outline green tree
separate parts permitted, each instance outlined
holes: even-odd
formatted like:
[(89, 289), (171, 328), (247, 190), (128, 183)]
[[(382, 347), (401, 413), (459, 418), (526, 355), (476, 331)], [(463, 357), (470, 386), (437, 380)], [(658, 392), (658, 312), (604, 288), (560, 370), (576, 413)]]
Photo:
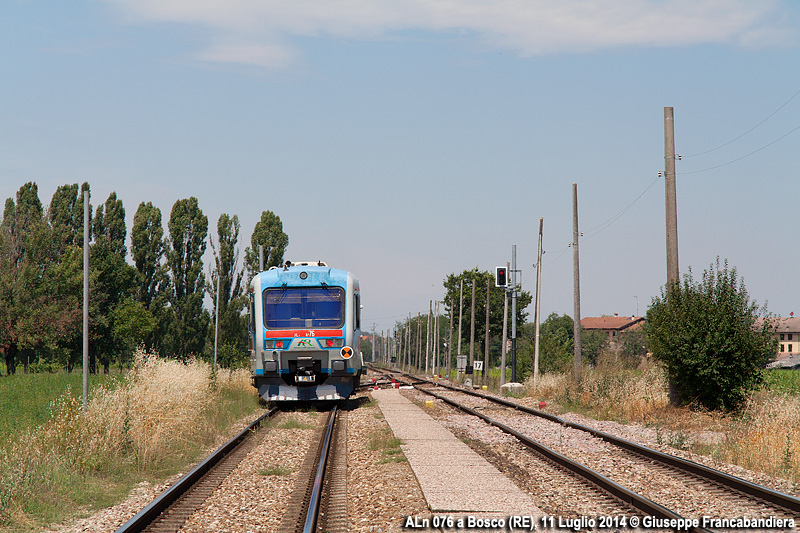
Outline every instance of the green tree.
[(114, 308), (111, 313), (112, 330), (117, 349), (118, 361), (121, 370), (124, 365), (130, 362), (134, 349), (144, 342), (156, 327), (156, 320), (150, 311), (146, 309), (143, 303), (130, 298), (123, 298)]
[(251, 246), (245, 249), (245, 266), (248, 273), (248, 281), (259, 271), (259, 245), (263, 245), (264, 253), (264, 269), (283, 264), (285, 250), (289, 242), (288, 236), (283, 230), (283, 226), (279, 216), (270, 211), (263, 211), (260, 220), (255, 226), (251, 238)]
[[(217, 246), (211, 241), (215, 264), (210, 273), (210, 282), (206, 288), (213, 302), (212, 320), (217, 306), (217, 281), (219, 277), (219, 331), (218, 346), (229, 346), (229, 351), (236, 354), (240, 358), (247, 359), (247, 318), (241, 315), (246, 303), (242, 283), (244, 272), (239, 269), (239, 250), (237, 246), (240, 228), (238, 216), (230, 216), (224, 213), (218, 218), (217, 229)], [(214, 340), (213, 322), (210, 337)]]
[(654, 298), (647, 312), (646, 334), (649, 346), (656, 358), (665, 364), (680, 402), (685, 403), (693, 402), (710, 409), (736, 410), (740, 406), (747, 392), (759, 383), (761, 376), (760, 370), (775, 353), (776, 345), (773, 328), (768, 320), (756, 321), (760, 314), (766, 315), (766, 308), (759, 308), (755, 302), (751, 302), (743, 281), (738, 280), (736, 269), (728, 267), (727, 260), (721, 267), (719, 259), (703, 273), (702, 280), (695, 281), (690, 270), (681, 283), (675, 283), (662, 289), (661, 296)]
[(581, 334), (581, 342), (582, 360), (584, 364), (596, 365), (600, 355), (609, 348), (609, 340), (608, 335), (605, 331), (597, 330), (587, 330), (582, 327)]
[[(550, 314), (540, 327), (540, 359), (539, 364), (540, 372), (563, 372), (569, 369), (573, 363), (574, 349), (573, 335), (574, 337), (573, 319), (565, 314), (560, 316), (555, 312)], [(529, 327), (526, 332), (533, 341), (533, 328)]]
[[(446, 292), (444, 300), (448, 318), (453, 316), (453, 355), (457, 355), (458, 337), (458, 323), (460, 295), (460, 288), (462, 280), (464, 294), (462, 311), (462, 324), (461, 328), (462, 352), (468, 355), (470, 338), (472, 284), (475, 284), (476, 293), (475, 310), (475, 357), (483, 360), (483, 348), (485, 340), (486, 304), (486, 289), (488, 284), (490, 288), (489, 305), (490, 329), (490, 338), (501, 338), (504, 307), (504, 290), (494, 286), (494, 273), (487, 271), (480, 271), (476, 267), (471, 270), (466, 270), (459, 274), (452, 273), (447, 276), (443, 283)], [(520, 329), (528, 316), (524, 309), (532, 302), (531, 292), (521, 290), (517, 300), (517, 324)], [(499, 352), (490, 350), (490, 364), (499, 362)], [(509, 300), (508, 334), (510, 339), (511, 333), (511, 304)]]
[(127, 233), (125, 219), (125, 208), (113, 191), (104, 204), (98, 206), (92, 222), (94, 241), (90, 249), (90, 370), (96, 372), (98, 360), (102, 365), (104, 372), (108, 373), (110, 364), (124, 347), (120, 347), (115, 341), (114, 332), (114, 310), (119, 303), (132, 296), (135, 290), (136, 270), (125, 261), (127, 250), (125, 243)]
[(633, 358), (646, 356), (648, 349), (646, 335), (643, 328), (638, 328), (634, 329), (628, 329), (621, 332), (617, 338), (617, 342), (619, 349), (619, 354), (623, 357), (633, 359)]
[(203, 308), (203, 297), (205, 290), (202, 257), (206, 249), (206, 239), (208, 231), (208, 220), (199, 207), (196, 197), (176, 201), (173, 206), (168, 224), (169, 234), (166, 256), (171, 279), (170, 316), (168, 331), (168, 349), (172, 354), (184, 357), (190, 354), (202, 354), (210, 320), (208, 313)]
[(0, 227), (0, 346), (6, 363), (7, 373), (14, 374), (19, 361), (27, 365), (28, 359), (20, 360), (19, 354), (54, 350), (76, 324), (80, 316), (79, 292), (81, 272), (78, 250), (69, 247), (64, 254), (57, 234), (44, 216), (36, 183), (30, 182), (21, 187), (16, 196), (16, 202), (11, 198), (7, 199)]
[(164, 343), (169, 321), (168, 305), (170, 290), (169, 279), (165, 262), (165, 244), (161, 210), (149, 203), (141, 202), (134, 216), (131, 232), (131, 254), (137, 273), (136, 301), (140, 302), (156, 319), (156, 327), (144, 338), (144, 343), (151, 349)]

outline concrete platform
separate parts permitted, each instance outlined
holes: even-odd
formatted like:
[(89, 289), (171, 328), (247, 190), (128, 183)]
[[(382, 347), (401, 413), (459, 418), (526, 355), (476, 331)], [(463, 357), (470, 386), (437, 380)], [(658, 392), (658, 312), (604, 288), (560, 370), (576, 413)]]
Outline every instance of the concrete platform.
[(382, 389), (371, 393), (394, 433), (404, 443), (400, 446), (416, 476), (431, 511), (435, 514), (447, 513), (457, 517), (464, 515), (480, 517), (534, 516), (538, 520), (544, 513), (534, 505), (531, 498), (482, 457), (476, 453), (421, 409), (401, 395), (398, 389)]

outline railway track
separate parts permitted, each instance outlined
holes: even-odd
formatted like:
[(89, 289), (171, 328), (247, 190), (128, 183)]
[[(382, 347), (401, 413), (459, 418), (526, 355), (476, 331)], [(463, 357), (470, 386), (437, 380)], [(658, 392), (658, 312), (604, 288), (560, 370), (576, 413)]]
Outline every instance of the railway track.
[(208, 457), (117, 530), (117, 533), (160, 532), (177, 531), (185, 521), (222, 482), (250, 451), (257, 441), (257, 435), (261, 429), (263, 421), (275, 415), (279, 409), (272, 408)]
[[(644, 515), (662, 518), (666, 520), (692, 519), (700, 515), (722, 517), (791, 518), (800, 523), (800, 499), (769, 489), (690, 461), (645, 447), (582, 425), (569, 422), (549, 414), (502, 399), (470, 390), (433, 382), (404, 374), (419, 390), (437, 398), (450, 405), (477, 417), (515, 437), (530, 449), (606, 490), (617, 499), (626, 503)], [(587, 434), (603, 444), (598, 449), (603, 459), (583, 464), (588, 454), (572, 454), (569, 446), (547, 445), (531, 438), (530, 422), (521, 420), (533, 414), (545, 424), (558, 425), (559, 439), (563, 439), (565, 431)], [(482, 410), (498, 411), (497, 407), (488, 409), (486, 401), (509, 410), (506, 415), (488, 417)], [(721, 524), (710, 519), (703, 528), (702, 524), (695, 531), (725, 529)], [(458, 395), (469, 395), (473, 402), (459, 400), (454, 399)], [(645, 494), (638, 494), (624, 487), (630, 487)], [(547, 432), (536, 430), (537, 436)], [(438, 387), (439, 391), (426, 389)]]
[[(309, 533), (319, 531), (333, 532), (348, 531), (347, 498), (339, 497), (327, 498), (328, 494), (347, 495), (346, 442), (347, 413), (334, 406), (329, 412), (324, 424), (318, 427), (302, 466), (277, 531)], [(275, 415), (279, 409), (272, 408), (183, 477), (117, 530), (117, 533), (158, 532), (177, 532), (184, 526), (190, 516), (197, 511), (259, 442), (262, 421)]]
[(347, 531), (348, 524), (347, 517), (346, 497), (329, 498), (328, 495), (346, 495), (346, 419), (340, 420), (346, 415), (335, 406), (329, 412), (328, 418), (313, 447), (307, 455), (286, 510), (278, 529), (279, 533), (311, 533), (317, 531)]

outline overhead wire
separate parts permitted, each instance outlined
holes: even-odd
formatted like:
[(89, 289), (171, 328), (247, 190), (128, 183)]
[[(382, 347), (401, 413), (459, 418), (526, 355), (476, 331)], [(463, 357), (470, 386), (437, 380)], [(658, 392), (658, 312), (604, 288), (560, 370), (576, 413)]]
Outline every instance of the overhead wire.
[(707, 154), (722, 148), (734, 142), (748, 134), (760, 126), (776, 114), (784, 107), (789, 104), (792, 100), (800, 94), (800, 89), (787, 100), (765, 118), (743, 133), (732, 139), (714, 148), (693, 154), (683, 155), (683, 157), (689, 158)]
[(763, 150), (776, 143), (800, 129), (800, 124), (788, 132), (767, 144), (747, 154), (727, 162), (703, 169), (676, 173), (680, 175), (687, 175), (705, 172), (723, 167), (742, 160), (755, 154)]

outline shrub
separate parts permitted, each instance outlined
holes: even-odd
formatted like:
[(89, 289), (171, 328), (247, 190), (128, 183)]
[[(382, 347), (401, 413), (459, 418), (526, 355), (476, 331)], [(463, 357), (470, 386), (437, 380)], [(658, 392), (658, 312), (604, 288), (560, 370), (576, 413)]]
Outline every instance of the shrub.
[(721, 269), (718, 258), (716, 263), (703, 273), (702, 281), (695, 281), (690, 270), (681, 283), (675, 283), (663, 289), (660, 298), (655, 297), (647, 313), (646, 337), (654, 356), (665, 364), (674, 386), (678, 401), (682, 403), (696, 402), (700, 406), (710, 409), (733, 410), (739, 408), (749, 392), (760, 382), (762, 369), (775, 352), (776, 343), (769, 322), (765, 319), (758, 328), (755, 321), (762, 311), (750, 300), (743, 282), (738, 280), (735, 268), (729, 269), (726, 261)]

